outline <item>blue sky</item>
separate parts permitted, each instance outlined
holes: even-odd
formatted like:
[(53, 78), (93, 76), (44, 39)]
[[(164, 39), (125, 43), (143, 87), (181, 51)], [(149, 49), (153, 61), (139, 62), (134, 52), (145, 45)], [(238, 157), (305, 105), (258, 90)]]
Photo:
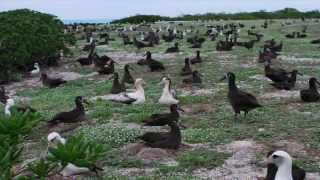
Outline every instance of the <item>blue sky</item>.
[(102, 18), (115, 19), (137, 14), (156, 14), (170, 16), (175, 16), (185, 14), (189, 14), (211, 12), (237, 12), (241, 11), (270, 10), (277, 10), (286, 7), (292, 7), (301, 10), (313, 10), (320, 9), (320, 0), (218, 0), (220, 1), (212, 0), (116, 0), (118, 1), (110, 0), (90, 0), (86, 1), (74, 0), (0, 0), (0, 11), (10, 10), (22, 8), (27, 8), (56, 15), (62, 19), (89, 19)]

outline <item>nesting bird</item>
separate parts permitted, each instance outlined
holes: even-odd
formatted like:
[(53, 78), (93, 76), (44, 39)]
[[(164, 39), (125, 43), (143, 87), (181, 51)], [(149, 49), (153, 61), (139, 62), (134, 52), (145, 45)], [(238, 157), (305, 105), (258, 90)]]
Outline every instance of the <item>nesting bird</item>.
[(245, 115), (246, 116), (248, 112), (256, 108), (261, 107), (262, 107), (258, 102), (256, 98), (256, 97), (249, 93), (242, 91), (241, 90), (237, 88), (235, 81), (235, 74), (231, 72), (228, 72), (226, 76), (225, 76), (220, 80), (224, 80), (227, 79), (229, 88), (228, 97), (230, 103), (235, 113), (235, 118), (237, 118), (238, 113), (240, 116), (241, 111), (244, 111)]
[(61, 137), (61, 136), (60, 134), (56, 132), (51, 132), (53, 133), (50, 133), (47, 137), (48, 142), (51, 143), (55, 144), (59, 143), (64, 144), (66, 143), (66, 139)]
[(124, 67), (124, 74), (121, 82), (124, 83), (130, 84), (134, 84), (134, 80), (131, 74), (130, 75), (130, 70), (128, 69), (132, 69), (133, 70), (127, 63)]
[(55, 88), (67, 82), (68, 81), (66, 81), (61, 78), (53, 78), (48, 76), (47, 74), (43, 73), (41, 74), (41, 78), (43, 85), (44, 85), (50, 88)]
[(35, 76), (39, 74), (40, 74), (40, 68), (38, 63), (36, 63), (34, 64), (34, 68), (31, 72), (30, 70), (30, 74), (31, 76)]
[(116, 62), (112, 60), (110, 60), (107, 64), (100, 68), (101, 69), (97, 72), (100, 74), (108, 74), (106, 75), (114, 73), (115, 68), (114, 65)]
[(270, 66), (270, 62), (266, 62), (265, 67), (265, 76), (274, 82), (281, 82), (286, 80), (289, 76), (290, 72), (287, 72), (286, 70), (279, 68), (280, 69), (271, 68)]
[(147, 65), (148, 64), (151, 59), (152, 61), (152, 55), (150, 51), (147, 51), (145, 55), (143, 55), (147, 57), (144, 59), (139, 60), (137, 63), (139, 65)]
[(291, 77), (287, 77), (284, 81), (272, 83), (271, 85), (278, 89), (283, 90), (290, 90), (295, 87), (297, 75), (301, 75), (301, 76), (303, 75), (296, 70), (293, 70), (291, 73)]
[(315, 78), (313, 77), (309, 79), (309, 89), (305, 89), (300, 91), (300, 95), (301, 99), (305, 102), (316, 102), (320, 100), (320, 95), (317, 89), (317, 85), (320, 85), (320, 82)]
[(164, 65), (162, 63), (151, 58), (151, 54), (149, 51), (150, 55), (150, 59), (147, 58), (148, 61), (147, 64), (151, 72), (162, 71), (166, 70), (165, 69)]
[(113, 82), (112, 87), (110, 93), (113, 94), (118, 94), (126, 91), (125, 87), (124, 86), (123, 81), (121, 84), (119, 81), (119, 74), (115, 72), (113, 76)]
[(172, 149), (179, 149), (181, 142), (182, 137), (181, 136), (181, 132), (179, 127), (175, 121), (171, 121), (168, 125), (169, 125), (171, 129), (170, 132), (163, 133), (155, 132), (148, 132), (143, 135), (138, 137), (139, 139), (143, 140), (145, 145), (150, 147), (153, 148)]
[(179, 52), (179, 46), (178, 48), (179, 44), (176, 42), (173, 47), (171, 47), (166, 50), (166, 53), (174, 53)]
[(151, 52), (147, 51), (146, 54), (146, 59), (142, 59), (137, 62), (138, 65), (148, 65), (148, 68), (149, 66), (151, 72), (160, 71), (166, 70), (165, 69), (164, 65), (160, 62), (153, 59), (152, 60), (152, 56)]
[(163, 85), (164, 85), (163, 89), (162, 94), (158, 102), (161, 104), (171, 105), (173, 104), (177, 104), (179, 103), (179, 99), (178, 101), (175, 96), (175, 91), (171, 88), (172, 84), (171, 79), (167, 77), (163, 77), (160, 83), (158, 84)]
[(195, 70), (195, 71), (192, 72), (192, 76), (189, 78), (183, 79), (183, 83), (185, 84), (200, 85), (202, 82), (201, 76), (202, 76), (199, 72)]
[(133, 44), (139, 49), (147, 47), (153, 47), (153, 44), (151, 42), (147, 44), (143, 42), (137, 40), (135, 36), (133, 39)]
[(94, 53), (95, 49), (95, 41), (91, 41), (93, 42), (88, 46), (88, 49), (90, 49), (90, 53), (89, 51), (88, 57), (81, 58), (77, 59), (77, 62), (79, 62), (81, 66), (87, 66), (92, 64), (93, 62)]
[(143, 86), (145, 83), (143, 79), (138, 78), (135, 82), (135, 91), (133, 92), (128, 93), (112, 94), (109, 95), (104, 99), (109, 100), (115, 102), (117, 102), (127, 104), (141, 104), (145, 102), (145, 95), (144, 91)]
[(185, 64), (181, 71), (181, 73), (180, 73), (182, 76), (191, 75), (192, 73), (191, 63), (189, 58), (185, 58)]
[(75, 98), (75, 102), (76, 106), (73, 110), (66, 112), (61, 112), (55, 115), (51, 120), (47, 122), (49, 126), (53, 126), (58, 124), (59, 123), (75, 123), (80, 122), (86, 120), (86, 116), (85, 109), (83, 105), (83, 103), (89, 104), (88, 103), (82, 96), (78, 96)]
[(104, 55), (100, 57), (98, 54), (94, 53), (93, 58), (93, 62), (95, 66), (95, 67), (100, 68), (102, 68), (109, 63), (109, 61), (113, 60), (109, 57), (105, 55)]
[(167, 125), (172, 121), (174, 121), (178, 123), (178, 118), (179, 120), (180, 115), (178, 111), (180, 111), (184, 112), (184, 110), (180, 108), (177, 104), (174, 104), (170, 106), (170, 113), (158, 114), (153, 114), (147, 119), (143, 121), (145, 127), (146, 126), (162, 126)]
[(293, 165), (291, 156), (286, 152), (284, 151), (272, 151), (268, 153), (268, 162), (267, 175), (265, 179), (266, 180), (304, 180), (306, 175), (305, 171), (297, 166)]
[(202, 61), (202, 59), (200, 55), (200, 51), (196, 51), (196, 57), (192, 58), (191, 60), (191, 64), (201, 63)]

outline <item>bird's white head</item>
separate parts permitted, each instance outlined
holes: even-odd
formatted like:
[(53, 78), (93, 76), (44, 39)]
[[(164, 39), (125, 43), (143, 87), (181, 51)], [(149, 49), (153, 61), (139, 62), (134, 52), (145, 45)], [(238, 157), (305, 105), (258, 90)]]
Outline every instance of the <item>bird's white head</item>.
[(160, 85), (165, 85), (163, 84), (168, 85), (170, 84), (170, 79), (168, 77), (164, 76), (164, 78), (163, 76), (159, 84)]
[(13, 99), (9, 98), (8, 100), (7, 98), (6, 105), (7, 106), (11, 107), (15, 105), (15, 103)]
[(275, 151), (275, 152), (271, 154), (268, 158), (268, 162), (271, 163), (272, 163), (279, 167), (285, 165), (292, 165), (292, 159), (291, 157), (287, 152), (283, 151)]
[(274, 151), (268, 158), (268, 163), (270, 163), (275, 164), (278, 168), (275, 178), (275, 180), (293, 180), (292, 173), (292, 159), (290, 155), (287, 152), (283, 151)]
[(10, 108), (15, 105), (15, 104), (14, 100), (10, 98), (11, 99), (7, 99), (5, 107), (5, 115), (6, 115), (10, 116), (11, 114)]
[(139, 78), (135, 80), (135, 85), (136, 87), (141, 86), (146, 84), (144, 80), (140, 78)]
[(47, 137), (48, 142), (50, 143), (54, 143), (58, 141), (58, 142), (63, 144), (65, 143), (65, 139), (61, 137), (61, 136), (60, 134), (56, 132), (51, 132), (53, 133), (50, 133)]

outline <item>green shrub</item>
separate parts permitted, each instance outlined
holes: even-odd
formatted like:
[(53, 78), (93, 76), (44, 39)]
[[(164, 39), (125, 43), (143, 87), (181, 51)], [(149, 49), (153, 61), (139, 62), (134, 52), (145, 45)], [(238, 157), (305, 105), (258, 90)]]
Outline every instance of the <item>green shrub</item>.
[(26, 71), (28, 66), (32, 65), (36, 61), (49, 59), (57, 56), (60, 50), (64, 49), (64, 39), (63, 26), (62, 22), (55, 17), (51, 15), (25, 9), (10, 11), (0, 13), (0, 66), (2, 70), (0, 72), (0, 81), (8, 81), (11, 77), (11, 75), (21, 71)]
[(16, 145), (12, 145), (8, 142), (7, 141), (8, 139), (2, 137), (1, 139), (0, 137), (0, 179), (11, 179), (12, 176), (11, 171), (13, 166), (19, 159), (19, 157), (22, 151), (22, 148), (21, 148)]
[(37, 124), (40, 120), (40, 115), (36, 113), (29, 113), (31, 112), (21, 113), (15, 112), (10, 116), (0, 115), (0, 179), (10, 179), (13, 175), (11, 174), (13, 165), (18, 161), (21, 153), (23, 149), (20, 144), (25, 136), (28, 135)]
[(57, 147), (53, 147), (49, 148), (50, 155), (48, 158), (50, 161), (60, 163), (64, 167), (69, 163), (71, 163), (77, 166), (82, 167), (93, 168), (97, 162), (99, 160), (104, 157), (106, 152), (108, 151), (105, 146), (91, 140), (89, 141), (84, 139), (83, 136), (73, 136), (75, 137), (70, 137), (65, 144), (58, 144)]
[(0, 116), (0, 137), (6, 137), (10, 143), (14, 145), (19, 144), (23, 137), (29, 134), (32, 130), (39, 122), (41, 119), (40, 115), (38, 113), (34, 113), (28, 112), (24, 113), (14, 112), (11, 116), (1, 115)]
[(28, 170), (32, 172), (36, 178), (43, 180), (49, 176), (50, 172), (51, 172), (56, 168), (56, 164), (54, 163), (49, 162), (42, 158), (42, 159), (39, 160), (32, 163), (28, 165)]

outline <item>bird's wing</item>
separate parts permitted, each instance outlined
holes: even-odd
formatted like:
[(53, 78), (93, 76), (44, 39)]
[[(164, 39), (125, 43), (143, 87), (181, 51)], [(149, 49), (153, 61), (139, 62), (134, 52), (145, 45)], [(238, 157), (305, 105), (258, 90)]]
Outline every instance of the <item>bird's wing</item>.
[(242, 103), (240, 104), (255, 105), (259, 105), (258, 101), (257, 101), (256, 97), (249, 93), (243, 91), (239, 91), (238, 102)]
[(128, 96), (128, 95), (124, 93), (119, 93), (121, 94), (111, 94), (103, 97), (103, 99), (112, 101), (117, 102), (119, 102), (129, 104), (134, 103), (132, 102), (136, 101), (136, 99)]
[(175, 89), (171, 89), (171, 91), (170, 91), (172, 95), (174, 98), (178, 98), (177, 95), (177, 91)]

